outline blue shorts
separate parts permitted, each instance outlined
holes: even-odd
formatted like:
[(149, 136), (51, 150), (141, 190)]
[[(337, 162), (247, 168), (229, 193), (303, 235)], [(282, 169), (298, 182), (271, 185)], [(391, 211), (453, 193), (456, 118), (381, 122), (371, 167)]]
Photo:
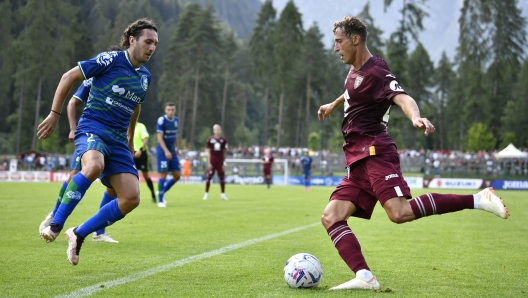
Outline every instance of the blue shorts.
[(76, 171), (80, 171), (81, 169), (81, 164), (80, 159), (78, 155), (76, 150), (75, 149), (72, 155), (70, 166), (70, 172), (75, 170)]
[(172, 156), (172, 160), (167, 160), (167, 159), (164, 152), (161, 148), (158, 147), (157, 152), (157, 168), (159, 173), (166, 172), (177, 171), (181, 171), (181, 167), (179, 159), (175, 151), (171, 151)]
[(127, 143), (115, 139), (111, 136), (104, 133), (98, 135), (90, 133), (77, 132), (75, 136), (75, 145), (77, 153), (80, 157), (87, 151), (92, 150), (96, 150), (100, 152), (104, 155), (104, 169), (99, 178), (105, 186), (112, 188), (109, 179), (111, 175), (123, 173), (131, 173), (138, 177), (138, 173), (131, 153)]

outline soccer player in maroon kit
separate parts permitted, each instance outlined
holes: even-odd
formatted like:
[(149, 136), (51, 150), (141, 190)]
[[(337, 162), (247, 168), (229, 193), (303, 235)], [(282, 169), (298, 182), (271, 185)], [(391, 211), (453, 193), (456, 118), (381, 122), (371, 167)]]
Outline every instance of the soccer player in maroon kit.
[(341, 257), (355, 274), (355, 278), (330, 290), (353, 289), (379, 289), (380, 285), (370, 270), (361, 251), (360, 243), (346, 222), (350, 216), (369, 219), (377, 202), (381, 203), (391, 221), (399, 224), (435, 214), (441, 214), (468, 209), (481, 209), (506, 219), (509, 215), (501, 199), (495, 195), (491, 187), (473, 195), (463, 195), (430, 193), (419, 196), (410, 201), (411, 195), (410, 190), (401, 173), (398, 155), (395, 144), (387, 132), (387, 126), (389, 119), (389, 111), (392, 105), (398, 105), (416, 128), (424, 131), (427, 136), (436, 130), (429, 120), (421, 117), (418, 107), (413, 98), (406, 94), (383, 59), (370, 53), (366, 45), (367, 37), (366, 25), (358, 17), (347, 17), (334, 24), (334, 51), (338, 53), (345, 64), (352, 64), (344, 85), (344, 94), (331, 103), (321, 106), (318, 113), (319, 120), (323, 121), (340, 106), (344, 104), (344, 119), (342, 123), (342, 132), (345, 140), (343, 146), (347, 174), (332, 194), (322, 216), (322, 222)]
[(227, 140), (222, 135), (222, 131), (220, 125), (216, 124), (213, 127), (213, 136), (209, 137), (206, 144), (208, 151), (209, 158), (208, 165), (208, 174), (206, 182), (206, 188), (203, 200), (207, 200), (210, 184), (210, 182), (213, 177), (216, 171), (220, 180), (221, 192), (221, 200), (229, 200), (225, 194), (225, 183), (224, 179), (225, 177), (224, 164), (226, 153), (228, 147)]
[(268, 190), (270, 188), (271, 180), (271, 168), (274, 161), (274, 157), (271, 155), (271, 151), (270, 149), (266, 149), (265, 154), (262, 158), (263, 170)]

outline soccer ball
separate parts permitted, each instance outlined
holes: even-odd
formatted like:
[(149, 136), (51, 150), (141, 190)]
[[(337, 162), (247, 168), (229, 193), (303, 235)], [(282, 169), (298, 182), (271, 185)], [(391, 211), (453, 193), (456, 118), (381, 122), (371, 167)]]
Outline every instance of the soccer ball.
[(300, 253), (291, 257), (286, 263), (284, 269), (284, 278), (287, 284), (292, 288), (307, 288), (314, 287), (318, 286), (322, 278), (323, 272), (322, 267), (318, 259), (314, 256), (310, 254), (306, 253)]

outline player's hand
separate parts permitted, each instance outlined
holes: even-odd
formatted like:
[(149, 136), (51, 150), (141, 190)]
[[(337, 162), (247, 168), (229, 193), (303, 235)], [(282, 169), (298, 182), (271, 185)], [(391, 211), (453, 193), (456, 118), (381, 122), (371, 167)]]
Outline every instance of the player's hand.
[(70, 130), (69, 135), (69, 142), (74, 142), (74, 140), (75, 130)]
[(435, 128), (430, 121), (426, 118), (417, 118), (413, 120), (413, 126), (423, 131), (426, 136), (428, 136), (434, 133), (435, 132)]
[(56, 126), (59, 116), (58, 114), (51, 112), (50, 113), (38, 127), (37, 130), (37, 135), (40, 140), (43, 140), (49, 137), (54, 130)]
[(318, 111), (318, 117), (319, 121), (323, 121), (327, 118), (333, 113), (336, 108), (333, 103), (329, 103), (321, 106), (320, 107)]
[(133, 158), (140, 158), (141, 156), (141, 150), (139, 150), (135, 152), (133, 156), (135, 157)]
[(171, 152), (167, 151), (165, 153), (165, 158), (166, 156), (167, 160), (172, 160), (172, 156)]

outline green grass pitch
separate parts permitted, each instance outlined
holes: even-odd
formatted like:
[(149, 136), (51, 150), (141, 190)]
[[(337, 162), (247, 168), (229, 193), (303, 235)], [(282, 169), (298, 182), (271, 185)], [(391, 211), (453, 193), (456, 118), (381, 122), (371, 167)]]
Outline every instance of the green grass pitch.
[[(429, 217), (401, 225), (391, 223), (379, 205), (371, 221), (350, 218), (349, 224), (359, 239), (368, 263), (385, 291), (354, 291), (334, 292), (327, 289), (350, 279), (354, 276), (338, 255), (324, 228), (320, 225), (199, 260), (131, 282), (107, 288), (104, 283), (153, 268), (234, 244), (318, 222), (323, 209), (333, 188), (314, 188), (308, 193), (301, 187), (272, 187), (271, 191), (262, 186), (227, 186), (228, 201), (220, 201), (218, 184), (213, 184), (208, 201), (202, 201), (203, 185), (176, 184), (167, 195), (168, 207), (162, 210), (150, 201), (146, 185), (140, 185), (145, 198), (137, 209), (107, 230), (119, 243), (93, 243), (89, 237), (81, 250), (79, 266), (72, 266), (67, 262), (65, 252), (67, 244), (62, 234), (54, 243), (47, 244), (38, 237), (38, 226), (46, 214), (52, 209), (60, 184), (2, 183), (0, 187), (0, 225), (3, 229), (0, 244), (0, 297), (51, 297), (75, 292), (83, 287), (96, 286), (101, 288), (93, 297), (391, 297), (528, 297), (528, 193), (523, 191), (496, 191), (505, 201), (512, 216), (506, 221), (484, 211), (467, 210), (453, 214)], [(300, 252), (310, 253), (318, 257), (324, 268), (322, 283), (318, 288), (304, 290), (290, 289), (283, 280), (283, 266), (288, 257)], [(66, 223), (66, 227), (78, 225), (96, 212), (104, 189), (101, 184), (95, 183)], [(412, 194), (419, 195), (427, 190), (419, 190)]]

